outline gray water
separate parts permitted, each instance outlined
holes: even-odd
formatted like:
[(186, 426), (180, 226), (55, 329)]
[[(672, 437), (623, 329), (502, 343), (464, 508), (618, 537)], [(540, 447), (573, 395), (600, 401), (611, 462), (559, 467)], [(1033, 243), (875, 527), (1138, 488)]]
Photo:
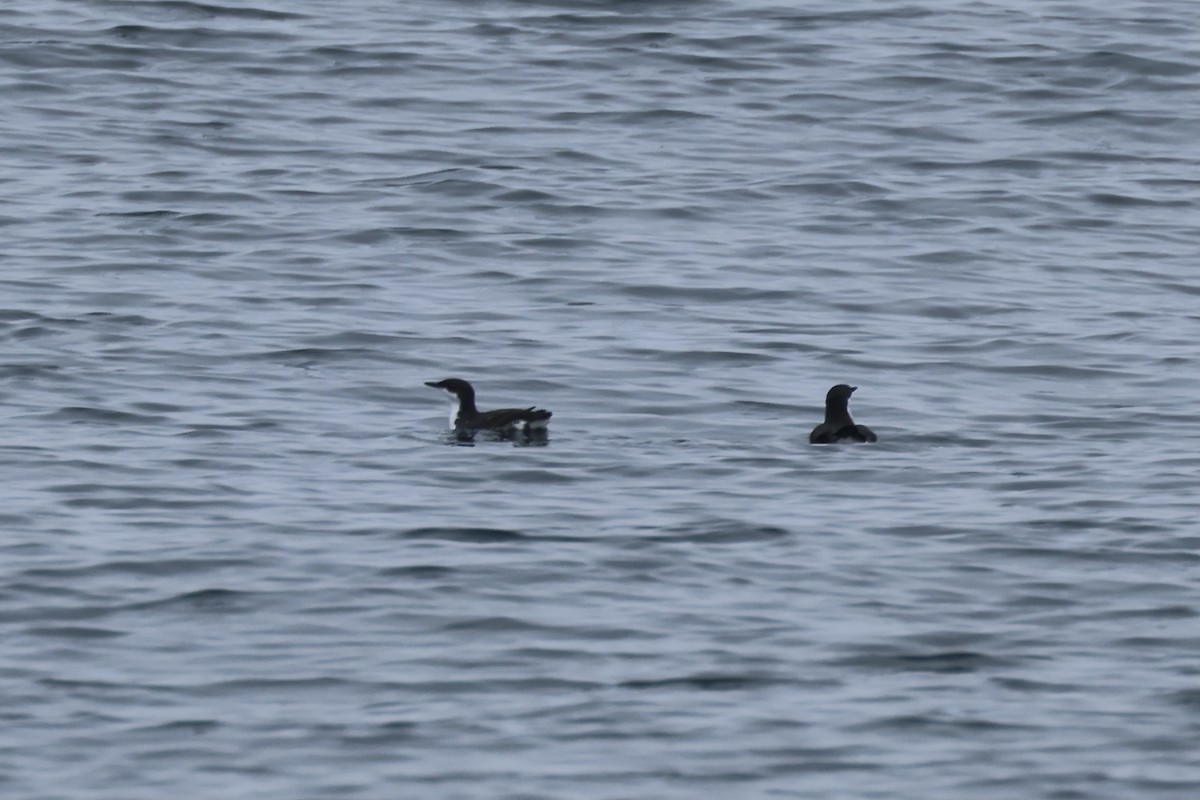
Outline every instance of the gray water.
[[(1200, 17), (1193, 2), (616, 2), (284, 2), (14, 2), (0, 10), (0, 176), (0, 531), (0, 797), (35, 799), (689, 798), (1189, 798), (1200, 796), (1200, 500), (1200, 216)], [(539, 404), (555, 412), (547, 442), (448, 438), (445, 399), (422, 383), (454, 375), (474, 381), (483, 407)], [(808, 446), (828, 386), (858, 384), (851, 411), (881, 436), (877, 446)]]

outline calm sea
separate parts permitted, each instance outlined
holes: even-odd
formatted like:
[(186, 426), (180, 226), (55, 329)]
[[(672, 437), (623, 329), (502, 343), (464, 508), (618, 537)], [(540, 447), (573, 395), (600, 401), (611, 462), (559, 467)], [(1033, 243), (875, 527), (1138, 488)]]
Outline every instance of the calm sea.
[[(644, 800), (1136, 800), (1200, 797), (1200, 16), (1195, 2), (778, 2), (266, 0), (10, 0), (0, 12), (0, 633), (0, 796), (17, 800)], [(445, 399), (422, 383), (453, 376), (474, 382), (482, 407), (542, 405), (555, 412), (548, 441), (537, 443), (447, 437)], [(852, 412), (881, 436), (877, 446), (808, 446), (829, 386), (857, 384)]]

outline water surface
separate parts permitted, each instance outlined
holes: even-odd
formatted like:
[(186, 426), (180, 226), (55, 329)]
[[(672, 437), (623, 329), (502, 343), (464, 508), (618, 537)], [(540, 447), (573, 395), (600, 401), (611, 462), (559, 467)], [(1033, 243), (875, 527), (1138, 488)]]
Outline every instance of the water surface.
[[(1195, 798), (1200, 791), (1197, 567), (1200, 286), (1196, 275), (1200, 101), (1195, 10), (1190, 2), (844, 4), (832, 10), (750, 0), (699, 2), (30, 3), (0, 11), (1, 136), (8, 154), (0, 203), (1, 596), (2, 792), (15, 798), (146, 800), (186, 787), (189, 798), (888, 798)], [(445, 436), (445, 400), (422, 383), (454, 375), (474, 381), (483, 407), (539, 404), (555, 411), (546, 446)], [(882, 439), (871, 447), (809, 447), (828, 386), (858, 384), (851, 410)]]

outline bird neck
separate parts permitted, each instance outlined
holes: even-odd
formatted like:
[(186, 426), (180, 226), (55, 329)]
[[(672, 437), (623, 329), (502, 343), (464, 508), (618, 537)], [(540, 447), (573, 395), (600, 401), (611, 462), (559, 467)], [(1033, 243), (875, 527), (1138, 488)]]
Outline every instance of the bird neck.
[(459, 413), (473, 414), (477, 414), (478, 410), (476, 406), (475, 399), (472, 393), (463, 393), (457, 396), (457, 405)]
[(825, 415), (825, 424), (842, 425), (853, 424), (846, 402), (840, 402), (834, 401), (826, 404)]

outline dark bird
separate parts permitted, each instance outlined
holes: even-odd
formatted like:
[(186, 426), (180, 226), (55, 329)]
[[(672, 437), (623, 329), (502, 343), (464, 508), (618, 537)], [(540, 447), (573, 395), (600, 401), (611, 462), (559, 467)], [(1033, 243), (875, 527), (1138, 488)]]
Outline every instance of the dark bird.
[(848, 411), (848, 401), (857, 387), (839, 384), (830, 388), (826, 396), (825, 421), (813, 429), (809, 438), (811, 444), (823, 444), (847, 441), (864, 443), (877, 441), (877, 435), (867, 426), (854, 423)]
[(539, 431), (547, 427), (552, 412), (534, 407), (502, 409), (480, 412), (476, 405), (474, 388), (467, 381), (456, 378), (449, 378), (436, 382), (426, 382), (425, 385), (445, 391), (453, 400), (450, 416), (450, 426), (456, 430), (472, 432), (482, 430), (494, 431), (505, 433)]

